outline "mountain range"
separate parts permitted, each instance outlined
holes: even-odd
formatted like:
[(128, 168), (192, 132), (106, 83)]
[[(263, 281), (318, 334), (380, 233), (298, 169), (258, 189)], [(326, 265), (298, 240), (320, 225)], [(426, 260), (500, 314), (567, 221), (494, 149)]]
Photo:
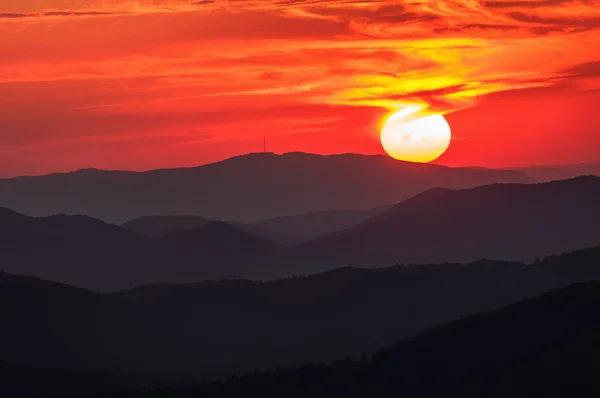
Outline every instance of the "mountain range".
[(600, 241), (600, 177), (583, 176), (572, 179), (539, 184), (498, 184), (461, 190), (435, 189), (427, 191), (401, 203), (387, 211), (354, 227), (299, 245), (296, 249), (304, 255), (314, 259), (313, 264), (372, 266), (390, 265), (395, 263), (462, 262), (485, 258), (522, 261), (532, 261), (537, 257), (597, 245)]
[(212, 222), (200, 228), (178, 231), (159, 237), (146, 236), (90, 217), (58, 215), (49, 217), (33, 218), (0, 208), (0, 270), (19, 274), (36, 276), (101, 291), (122, 289), (153, 282), (179, 282), (244, 277), (247, 273), (262, 270), (264, 260), (268, 259), (270, 264), (276, 264), (286, 259), (286, 247), (243, 231), (226, 223)]
[(296, 369), (278, 369), (236, 377), (224, 383), (205, 383), (196, 387), (166, 389), (114, 395), (117, 397), (130, 398), (151, 396), (156, 398), (211, 397), (244, 397), (248, 396), (305, 398), (346, 397), (458, 397), (462, 398), (499, 397), (594, 397), (600, 395), (600, 384), (597, 374), (600, 368), (597, 358), (600, 354), (600, 283), (592, 282), (573, 285), (490, 312), (471, 316), (432, 328), (376, 352), (372, 357), (339, 359), (331, 364), (308, 364)]
[(600, 280), (600, 247), (546, 258), (534, 265), (488, 261), (465, 264), (445, 264), (368, 269), (344, 268), (315, 275), (268, 282), (229, 280), (191, 284), (154, 284), (115, 293), (103, 294), (31, 277), (0, 274), (0, 361), (41, 369), (76, 369), (80, 371), (109, 372), (131, 379), (149, 379), (159, 384), (172, 384), (226, 378), (234, 374), (270, 368), (300, 366), (306, 363), (326, 362), (347, 356), (355, 357), (372, 352), (431, 327), (473, 314), (487, 311), (573, 283)]
[[(142, 219), (122, 227), (84, 216), (59, 215), (39, 218), (28, 217), (6, 209), (0, 209), (0, 271), (34, 276), (100, 291), (113, 291), (156, 282), (184, 282), (239, 278), (267, 280), (314, 273), (350, 265), (364, 267), (386, 267), (394, 264), (452, 262), (469, 262), (486, 258), (491, 259), (532, 262), (538, 257), (595, 246), (600, 243), (600, 177), (586, 176), (573, 179), (540, 184), (499, 184), (459, 190), (444, 188), (431, 189), (402, 202), (353, 227), (324, 235), (291, 247), (267, 239), (268, 235), (289, 238), (295, 237), (290, 233), (268, 231), (259, 227), (193, 218), (191, 224), (170, 218), (150, 218), (154, 226), (141, 235), (140, 223), (147, 228)], [(153, 229), (158, 219), (162, 231), (157, 235)]]
[(108, 171), (88, 169), (70, 173), (31, 177), (0, 179), (0, 206), (31, 216), (48, 216), (56, 214), (80, 214), (120, 224), (139, 217), (160, 215), (181, 216), (199, 216), (214, 220), (234, 220), (246, 223), (264, 219), (325, 210), (370, 209), (399, 202), (427, 189), (435, 187), (464, 188), (494, 183), (532, 183), (533, 179), (520, 171), (465, 168), (451, 168), (437, 165), (400, 162), (385, 156), (372, 156), (351, 154), (323, 156), (301, 153), (278, 155), (269, 152), (241, 156), (194, 168), (156, 170), (144, 172)]
[[(244, 223), (236, 221), (221, 221), (230, 225), (257, 236), (288, 246), (292, 246), (312, 240), (318, 236), (350, 228), (393, 207), (389, 205), (370, 209), (326, 210), (291, 216), (271, 218), (250, 223)], [(162, 236), (174, 232), (204, 227), (214, 221), (200, 216), (168, 216), (149, 216), (139, 217), (122, 224), (121, 226), (132, 231), (149, 236)]]

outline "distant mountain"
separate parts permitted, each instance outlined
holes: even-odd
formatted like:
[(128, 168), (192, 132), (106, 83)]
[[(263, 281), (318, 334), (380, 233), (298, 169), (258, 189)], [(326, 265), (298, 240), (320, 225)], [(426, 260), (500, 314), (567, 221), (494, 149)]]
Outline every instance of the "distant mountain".
[(294, 246), (311, 240), (314, 237), (279, 231), (266, 229), (251, 224), (247, 224), (234, 221), (228, 221), (227, 223), (248, 233), (289, 247)]
[(159, 237), (151, 237), (138, 234), (127, 229), (84, 216), (68, 216), (62, 215), (39, 218), (33, 218), (0, 208), (0, 270), (12, 273), (35, 276), (101, 291), (116, 290), (153, 282), (181, 282), (246, 277), (250, 275), (260, 275), (276, 264), (285, 264), (287, 248), (224, 223), (211, 222), (203, 227), (175, 232)]
[(179, 224), (179, 219), (148, 219), (159, 222), (150, 226), (144, 218), (150, 235), (157, 231), (167, 232), (178, 225), (185, 228), (199, 224), (199, 228), (183, 229), (160, 236), (149, 236), (84, 216), (56, 216), (33, 218), (0, 208), (0, 271), (36, 276), (101, 291), (111, 291), (156, 282), (190, 282), (234, 278), (270, 280), (297, 275), (305, 275), (350, 265), (365, 267), (383, 267), (399, 263), (469, 262), (485, 258), (502, 260), (531, 262), (537, 257), (598, 245), (600, 241), (600, 178), (588, 176), (542, 184), (498, 184), (462, 190), (437, 188), (423, 192), (351, 228), (321, 236), (312, 241), (290, 248), (273, 241), (289, 243), (303, 238), (263, 230), (255, 226), (195, 219)]
[(199, 216), (146, 216), (133, 219), (121, 225), (122, 227), (143, 235), (152, 236), (162, 236), (173, 232), (198, 228), (204, 227), (213, 221)]
[[(591, 397), (600, 395), (600, 380), (597, 376), (600, 368), (600, 283), (577, 284), (488, 313), (468, 317), (427, 330), (414, 337), (397, 343), (376, 353), (372, 358), (338, 360), (331, 365), (307, 365), (296, 370), (282, 369), (237, 377), (225, 383), (209, 383), (194, 388), (157, 390), (150, 393), (152, 397), (245, 397), (249, 396), (310, 398), (315, 397), (442, 397), (564, 397), (568, 396)], [(147, 392), (140, 394), (125, 394), (120, 397), (149, 396)]]
[(600, 163), (590, 164), (561, 165), (551, 166), (534, 166), (518, 168), (514, 169), (522, 172), (534, 179), (540, 182), (547, 182), (555, 180), (571, 179), (580, 176), (589, 175), (600, 176)]
[[(174, 232), (159, 238), (160, 244), (167, 249), (164, 259), (169, 262), (174, 263), (176, 258), (176, 280), (180, 282), (196, 281), (208, 279), (213, 280), (233, 278), (243, 278), (249, 275), (259, 275), (263, 272), (268, 273), (271, 266), (275, 266), (280, 261), (283, 265), (287, 259), (287, 248), (276, 243), (248, 233), (227, 223), (221, 222), (212, 222), (204, 227)], [(202, 273), (198, 273), (199, 266), (203, 268)]]
[(354, 226), (387, 210), (393, 206), (389, 205), (375, 208), (376, 209), (344, 210), (333, 210), (313, 212), (300, 215), (274, 218), (258, 221), (250, 224), (263, 230), (268, 230), (280, 233), (293, 234), (308, 237), (316, 237), (325, 234), (343, 230)]
[(462, 190), (435, 189), (416, 196), (367, 221), (347, 230), (322, 237), (294, 248), (312, 261), (306, 261), (317, 269), (347, 265), (366, 266), (381, 266), (398, 263), (467, 262), (484, 258), (520, 261), (532, 261), (537, 257), (593, 246), (600, 243), (600, 177), (590, 176), (541, 184), (498, 184)]
[[(155, 284), (117, 293), (100, 294), (34, 278), (0, 274), (0, 360), (41, 368), (104, 370), (131, 377), (150, 377), (165, 384), (228, 377), (235, 373), (320, 362), (369, 353), (433, 326), (476, 313), (487, 311), (576, 282), (600, 280), (600, 247), (548, 258), (534, 265), (487, 261), (482, 261), (466, 265), (447, 264), (371, 269), (344, 268), (316, 275), (269, 282), (234, 280), (181, 285)], [(225, 230), (230, 226), (214, 225), (215, 229)]]
[[(123, 224), (121, 226), (137, 233), (149, 236), (162, 236), (174, 232), (204, 227), (214, 221), (202, 217), (194, 216), (146, 216), (134, 219)], [(284, 245), (291, 246), (310, 240), (307, 236), (296, 235), (283, 232), (277, 232), (265, 229), (255, 226), (233, 221), (227, 223), (249, 233)]]
[(371, 156), (351, 154), (324, 156), (301, 153), (280, 154), (262, 153), (236, 157), (220, 162), (194, 168), (156, 170), (142, 173), (88, 169), (64, 174), (6, 179), (0, 179), (0, 205), (31, 216), (46, 216), (54, 214), (83, 214), (114, 223), (122, 223), (141, 216), (158, 215), (195, 215), (217, 220), (236, 220), (244, 222), (330, 209), (372, 208), (398, 202), (432, 187), (463, 188), (502, 182), (530, 183), (535, 181), (521, 172), (506, 170), (480, 170), (465, 168), (450, 168), (437, 165), (400, 162), (386, 156)]

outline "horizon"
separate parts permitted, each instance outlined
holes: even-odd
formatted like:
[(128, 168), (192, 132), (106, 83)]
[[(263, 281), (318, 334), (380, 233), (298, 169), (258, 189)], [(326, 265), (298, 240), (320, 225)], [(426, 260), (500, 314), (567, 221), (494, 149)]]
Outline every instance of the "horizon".
[[(346, 152), (322, 154), (320, 153), (296, 151), (284, 152), (260, 151), (262, 152), (251, 152), (235, 155), (212, 162), (191, 165), (167, 167), (161, 167), (146, 169), (116, 169), (100, 168), (92, 166), (79, 168), (70, 170), (61, 170), (38, 174), (8, 175), (5, 176), (0, 173), (0, 179), (6, 179), (34, 177), (40, 177), (58, 174), (69, 174), (77, 172), (89, 170), (111, 172), (122, 172), (141, 173), (165, 170), (192, 169), (219, 163), (225, 162), (232, 159), (246, 157), (250, 155), (264, 155), (262, 154), (281, 156), (297, 154), (311, 155), (323, 157), (331, 157), (347, 155), (355, 155), (367, 157), (374, 157), (391, 158), (386, 154), (380, 153), (370, 154)], [(415, 162), (396, 160), (397, 162), (407, 164), (428, 164), (450, 168), (459, 169), (477, 169), (519, 171), (519, 169), (542, 168), (556, 168), (567, 167), (590, 166), (600, 165), (600, 162), (567, 163), (519, 165), (498, 167), (488, 167), (477, 165), (453, 166), (449, 166), (435, 162), (427, 163)]]

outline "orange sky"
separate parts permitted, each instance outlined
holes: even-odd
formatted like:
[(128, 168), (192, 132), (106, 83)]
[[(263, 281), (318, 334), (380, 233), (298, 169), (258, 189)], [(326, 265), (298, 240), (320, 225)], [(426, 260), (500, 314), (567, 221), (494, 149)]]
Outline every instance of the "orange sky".
[(383, 116), (408, 104), (420, 104), (446, 115), (454, 133), (449, 150), (436, 162), (449, 165), (503, 166), (600, 161), (600, 0), (494, 0), (485, 2), (476, 0), (355, 1), (345, 0), (2, 0), (0, 6), (0, 176), (42, 173), (88, 167), (135, 170), (196, 165), (262, 149), (262, 136), (267, 135), (269, 151), (384, 153), (378, 138)]

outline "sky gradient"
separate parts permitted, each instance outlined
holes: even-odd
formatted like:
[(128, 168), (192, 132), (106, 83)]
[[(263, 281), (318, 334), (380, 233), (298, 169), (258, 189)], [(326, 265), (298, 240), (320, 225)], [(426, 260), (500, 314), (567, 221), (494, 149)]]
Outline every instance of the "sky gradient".
[(454, 133), (450, 149), (435, 162), (451, 166), (505, 167), (538, 164), (598, 162), (600, 157), (600, 0), (385, 1), (299, 0), (140, 0), (3, 0), (0, 5), (0, 177), (63, 171), (89, 167), (132, 170), (199, 165), (244, 153), (262, 151), (264, 135), (270, 152), (304, 151), (318, 153), (384, 153), (378, 135), (386, 115), (407, 105), (418, 104), (445, 115)]

